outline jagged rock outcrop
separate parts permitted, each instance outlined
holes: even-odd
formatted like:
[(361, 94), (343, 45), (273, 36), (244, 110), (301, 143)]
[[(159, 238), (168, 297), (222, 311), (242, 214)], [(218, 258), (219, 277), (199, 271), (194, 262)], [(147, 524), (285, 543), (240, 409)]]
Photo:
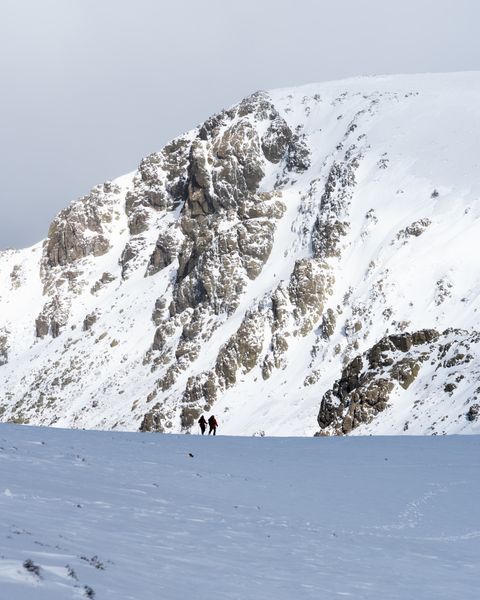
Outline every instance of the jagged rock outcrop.
[(337, 434), (345, 434), (361, 424), (370, 422), (377, 414), (386, 408), (392, 391), (396, 384), (408, 389), (418, 375), (422, 363), (430, 357), (432, 347), (427, 345), (438, 340), (439, 334), (434, 330), (422, 330), (417, 332), (389, 336), (384, 338), (370, 348), (364, 356), (358, 356), (349, 363), (343, 371), (341, 377), (323, 397), (317, 421), (322, 429)]
[(35, 323), (36, 337), (43, 338), (50, 333), (53, 338), (60, 336), (61, 328), (66, 325), (68, 317), (68, 302), (65, 302), (58, 294), (53, 297), (51, 301), (46, 303), (38, 317), (36, 318)]
[(44, 248), (44, 269), (47, 271), (54, 267), (63, 266), (74, 263), (80, 259), (90, 255), (95, 256), (100, 256), (106, 253), (111, 245), (104, 229), (105, 223), (109, 223), (112, 219), (111, 208), (115, 196), (121, 193), (118, 185), (109, 182), (92, 189), (89, 195), (85, 196), (60, 213), (51, 224)]
[[(409, 389), (424, 368), (434, 371), (431, 380), (435, 379), (436, 373), (441, 369), (448, 370), (448, 383), (444, 385), (443, 391), (451, 394), (465, 377), (462, 367), (473, 360), (473, 355), (467, 351), (480, 342), (480, 335), (477, 331), (472, 334), (457, 330), (447, 330), (440, 334), (436, 330), (427, 329), (411, 333), (398, 334), (385, 337), (369, 349), (365, 354), (355, 357), (343, 370), (341, 377), (323, 397), (317, 419), (321, 429), (319, 434), (348, 434), (354, 429), (370, 422), (390, 405), (391, 395), (395, 388)], [(475, 420), (478, 404), (471, 404), (467, 413), (467, 419)], [(415, 399), (414, 403), (423, 403), (419, 394)], [(425, 384), (424, 389), (431, 385), (431, 381)], [(465, 352), (459, 351), (459, 347), (465, 348)], [(476, 371), (470, 377), (476, 378)], [(470, 401), (476, 399), (476, 394)]]
[[(232, 110), (205, 124), (200, 131), (199, 138), (192, 142), (189, 159), (187, 185), (188, 193), (180, 223), (180, 228), (185, 237), (179, 255), (179, 266), (171, 311), (174, 315), (203, 304), (211, 306), (216, 314), (224, 312), (231, 314), (238, 305), (238, 299), (248, 280), (257, 278), (271, 252), (276, 220), (282, 217), (285, 207), (275, 193), (258, 193), (258, 186), (264, 174), (264, 163), (268, 155), (278, 162), (280, 149), (275, 154), (273, 131), (262, 144), (255, 127), (247, 117), (255, 116), (261, 121), (279, 119), (278, 113), (263, 94), (256, 94), (240, 104), (236, 110)], [(288, 136), (285, 122), (279, 133), (278, 143), (285, 153)]]

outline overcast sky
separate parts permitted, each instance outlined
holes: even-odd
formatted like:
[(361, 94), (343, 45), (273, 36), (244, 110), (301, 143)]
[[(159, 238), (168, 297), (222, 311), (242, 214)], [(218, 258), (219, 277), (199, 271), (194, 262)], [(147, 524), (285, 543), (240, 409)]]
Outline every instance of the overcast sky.
[(0, 248), (28, 246), (45, 237), (52, 217), (70, 201), (87, 192), (95, 184), (133, 170), (143, 156), (161, 148), (165, 142), (254, 91), (364, 74), (466, 70), (480, 70), (480, 44), (479, 40), (480, 2), (473, 0), (238, 0), (0, 0)]

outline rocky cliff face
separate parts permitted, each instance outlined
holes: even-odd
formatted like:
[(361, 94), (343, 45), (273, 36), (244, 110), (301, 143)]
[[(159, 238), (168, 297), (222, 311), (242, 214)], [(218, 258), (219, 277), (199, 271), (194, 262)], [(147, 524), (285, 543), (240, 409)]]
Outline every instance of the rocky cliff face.
[(480, 186), (477, 169), (480, 75), (466, 74), (361, 79), (271, 92), (258, 92), (142, 160), (137, 171), (97, 187), (56, 216), (44, 242), (28, 250), (0, 252), (0, 415), (6, 421), (76, 427), (190, 431), (201, 412), (214, 411), (224, 433), (252, 434), (443, 433), (478, 430), (479, 308), (480, 287), (474, 251), (480, 231)]

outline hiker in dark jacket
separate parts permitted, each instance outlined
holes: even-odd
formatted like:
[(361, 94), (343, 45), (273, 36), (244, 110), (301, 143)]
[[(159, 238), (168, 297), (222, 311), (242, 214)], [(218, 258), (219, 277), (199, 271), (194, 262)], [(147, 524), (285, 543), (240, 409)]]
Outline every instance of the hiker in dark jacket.
[(206, 428), (207, 422), (204, 416), (202, 415), (198, 421), (201, 431), (201, 434), (204, 435)]
[(215, 415), (211, 415), (208, 420), (209, 430), (209, 436), (212, 432), (215, 437), (216, 434), (216, 429), (218, 426), (218, 424), (214, 416)]

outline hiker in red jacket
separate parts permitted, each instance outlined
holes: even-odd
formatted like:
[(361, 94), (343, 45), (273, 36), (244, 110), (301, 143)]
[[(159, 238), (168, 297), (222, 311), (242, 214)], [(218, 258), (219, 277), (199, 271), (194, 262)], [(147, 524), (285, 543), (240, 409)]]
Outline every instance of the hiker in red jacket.
[(212, 432), (215, 437), (216, 434), (216, 429), (218, 426), (218, 424), (214, 416), (215, 415), (211, 415), (208, 420), (209, 430), (209, 436)]
[(201, 431), (201, 434), (204, 435), (206, 428), (207, 422), (204, 416), (202, 415), (198, 421)]

